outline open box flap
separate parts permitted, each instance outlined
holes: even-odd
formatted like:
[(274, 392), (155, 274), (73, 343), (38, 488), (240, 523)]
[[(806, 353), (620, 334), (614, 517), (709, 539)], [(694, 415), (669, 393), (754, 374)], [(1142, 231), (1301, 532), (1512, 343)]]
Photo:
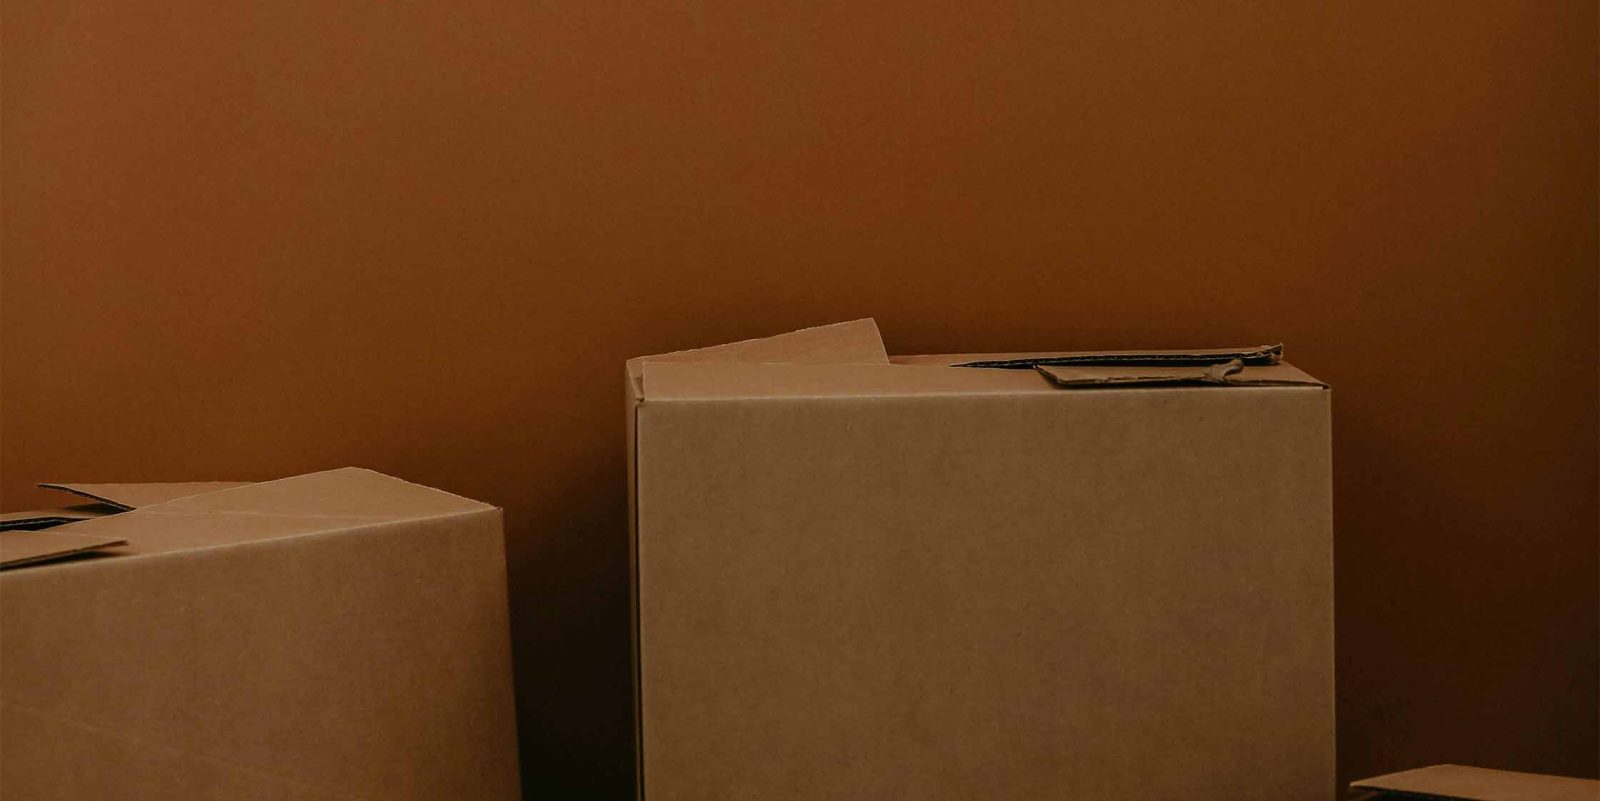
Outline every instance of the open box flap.
[[(141, 555), (351, 529), (394, 522), (494, 510), (492, 506), (364, 469), (343, 468), (273, 481), (237, 485), (217, 491), (187, 496), (118, 514), (86, 520), (49, 532), (128, 543), (119, 553)], [(6, 532), (0, 540), (16, 535), (36, 532)]]
[(1437, 765), (1353, 782), (1351, 789), (1384, 792), (1401, 796), (1434, 799), (1457, 799), (1461, 801), (1595, 801), (1600, 798), (1600, 781), (1452, 765)]
[(191, 496), (246, 486), (248, 482), (186, 482), (182, 483), (42, 483), (40, 487), (68, 492), (97, 502), (62, 508), (0, 513), (0, 568), (20, 567), (65, 558), (108, 547), (125, 545), (123, 536), (87, 533), (76, 525), (66, 531), (59, 528)]
[(1240, 348), (1157, 350), (1083, 351), (1025, 354), (1006, 354), (970, 355), (967, 359), (951, 366), (999, 369), (1032, 369), (1042, 366), (1056, 366), (1191, 367), (1225, 363), (1236, 360), (1247, 366), (1262, 366), (1278, 364), (1281, 360), (1284, 348), (1282, 344)]
[(1183, 385), (1272, 386), (1297, 386), (1326, 387), (1323, 383), (1288, 364), (1281, 362), (1263, 366), (1247, 366), (1238, 358), (1225, 363), (1206, 365), (1159, 365), (1139, 366), (1075, 364), (1071, 365), (1039, 364), (1035, 368), (1059, 387), (1071, 389), (1089, 387)]
[(244, 486), (251, 482), (182, 482), (178, 483), (42, 483), (38, 485), (42, 488), (64, 491), (106, 504), (125, 511), (153, 505), (185, 497)]
[(767, 398), (817, 398), (1039, 393), (1048, 394), (1059, 392), (1033, 372), (986, 370), (960, 370), (944, 367), (844, 364), (751, 364), (651, 363), (644, 366), (644, 377), (651, 401), (717, 400)]
[(1059, 394), (1063, 389), (1089, 386), (1134, 388), (1171, 386), (1175, 391), (1188, 385), (1285, 386), (1324, 387), (1319, 381), (1286, 364), (1241, 369), (1227, 366), (1197, 367), (1039, 367), (1034, 370), (989, 369), (955, 369), (950, 367), (907, 364), (872, 365), (854, 364), (718, 364), (682, 362), (644, 364), (643, 375), (651, 401), (686, 401), (773, 398), (833, 398), (911, 396)]
[(634, 358), (627, 362), (627, 372), (636, 392), (642, 395), (645, 364), (683, 362), (728, 364), (734, 363), (839, 364), (889, 364), (880, 333), (874, 320), (867, 318), (853, 321), (810, 328), (773, 336), (702, 348)]
[(68, 507), (22, 511), (0, 513), (0, 532), (16, 530), (34, 530), (43, 529), (117, 513), (122, 510), (103, 503), (96, 503)]
[(16, 567), (53, 560), (113, 546), (124, 544), (122, 540), (112, 536), (86, 535), (57, 530), (34, 530), (21, 529), (4, 531), (0, 536), (0, 569)]

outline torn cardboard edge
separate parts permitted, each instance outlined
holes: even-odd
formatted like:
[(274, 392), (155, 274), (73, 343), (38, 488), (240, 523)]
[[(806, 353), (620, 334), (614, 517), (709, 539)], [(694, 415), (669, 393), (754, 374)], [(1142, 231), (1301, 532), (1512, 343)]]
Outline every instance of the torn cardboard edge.
[(1443, 764), (1355, 781), (1349, 786), (1352, 790), (1378, 792), (1405, 798), (1432, 799), (1460, 801), (1595, 801), (1600, 798), (1600, 781), (1584, 779)]

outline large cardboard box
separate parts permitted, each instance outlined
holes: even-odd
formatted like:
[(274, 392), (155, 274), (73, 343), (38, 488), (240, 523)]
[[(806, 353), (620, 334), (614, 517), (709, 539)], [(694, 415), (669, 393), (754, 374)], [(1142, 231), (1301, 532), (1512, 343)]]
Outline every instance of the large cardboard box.
[(61, 485), (100, 502), (57, 511), (5, 515), (0, 524), (0, 726), (0, 798), (10, 801), (113, 799), (330, 801), (518, 797), (518, 784), (501, 513), (494, 507), (364, 470), (344, 469), (255, 484), (147, 485)]
[(640, 796), (646, 800), (1042, 798), (1289, 801), (1335, 797), (1329, 393), (1323, 384), (1279, 360), (1277, 347), (1238, 351), (887, 357), (871, 320), (633, 361), (628, 366)]

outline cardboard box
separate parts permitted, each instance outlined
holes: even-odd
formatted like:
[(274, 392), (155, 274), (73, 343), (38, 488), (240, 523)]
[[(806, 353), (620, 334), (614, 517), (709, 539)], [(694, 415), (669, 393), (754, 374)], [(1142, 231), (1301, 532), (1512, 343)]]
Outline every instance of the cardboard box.
[(294, 799), (514, 799), (519, 795), (501, 513), (494, 507), (364, 470), (344, 469), (255, 484), (169, 485), (62, 485), (99, 502), (59, 511), (0, 518), (0, 650), (0, 796), (9, 801), (108, 799)]
[(1600, 798), (1600, 781), (1452, 765), (1438, 765), (1356, 781), (1351, 784), (1352, 790), (1370, 793), (1371, 801), (1399, 801), (1406, 798), (1453, 799), (1460, 801), (1595, 801)]
[(1278, 347), (1232, 351), (888, 357), (871, 320), (714, 348), (632, 360), (628, 365), (640, 795), (645, 800), (1080, 798), (1280, 800), (1335, 797), (1329, 393), (1324, 385), (1278, 359)]

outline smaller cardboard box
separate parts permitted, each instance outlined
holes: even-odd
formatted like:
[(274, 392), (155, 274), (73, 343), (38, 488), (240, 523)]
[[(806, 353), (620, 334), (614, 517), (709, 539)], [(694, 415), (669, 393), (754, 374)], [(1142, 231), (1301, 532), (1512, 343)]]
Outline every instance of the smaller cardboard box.
[(1427, 799), (1467, 801), (1595, 801), (1600, 798), (1600, 781), (1445, 764), (1401, 772), (1353, 782), (1350, 787), (1365, 801), (1399, 801), (1403, 799)]
[(256, 484), (51, 485), (94, 501), (62, 509), (0, 515), (0, 796), (9, 801), (67, 799), (277, 799), (303, 801), (370, 799), (516, 799), (519, 793), (501, 512), (491, 506), (365, 470), (341, 469)]

